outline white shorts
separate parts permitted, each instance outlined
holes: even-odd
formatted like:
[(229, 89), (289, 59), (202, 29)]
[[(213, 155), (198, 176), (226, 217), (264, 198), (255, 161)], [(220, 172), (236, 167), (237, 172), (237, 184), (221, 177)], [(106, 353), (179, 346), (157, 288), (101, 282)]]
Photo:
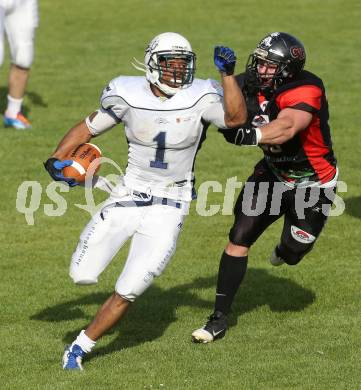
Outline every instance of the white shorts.
[[(155, 277), (160, 275), (170, 260), (175, 251), (177, 239), (182, 226), (185, 213), (184, 208), (188, 207), (189, 203), (183, 203), (181, 208), (159, 204), (137, 207), (105, 207), (93, 217), (81, 234), (78, 245), (72, 257), (70, 268), (70, 275), (74, 282), (80, 284), (89, 284), (96, 283), (100, 274), (104, 270), (126, 241), (132, 236), (131, 244), (125, 266), (117, 281), (115, 289), (118, 294), (129, 301), (133, 301), (149, 287)], [(124, 201), (132, 201), (132, 197), (128, 195), (120, 199)], [(108, 204), (113, 202), (109, 200)]]
[(11, 62), (19, 66), (26, 68), (30, 68), (34, 55), (34, 50), (35, 30), (38, 25), (38, 11), (37, 0), (0, 0), (0, 65), (2, 64), (4, 56), (4, 30), (6, 33), (9, 44), (11, 56)]

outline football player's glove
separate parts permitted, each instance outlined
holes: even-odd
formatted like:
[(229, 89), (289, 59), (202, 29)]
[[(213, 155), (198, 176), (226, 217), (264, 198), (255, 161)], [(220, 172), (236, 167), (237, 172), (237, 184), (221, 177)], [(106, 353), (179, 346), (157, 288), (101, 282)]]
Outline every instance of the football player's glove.
[(236, 62), (236, 57), (233, 50), (227, 47), (220, 46), (216, 46), (214, 50), (214, 62), (216, 66), (219, 71), (227, 74), (228, 75), (233, 75)]
[(70, 187), (73, 187), (79, 184), (78, 182), (71, 178), (64, 177), (62, 173), (62, 169), (68, 166), (72, 165), (73, 160), (65, 160), (61, 161), (58, 159), (53, 157), (48, 159), (45, 163), (43, 163), (45, 168), (48, 172), (54, 181), (63, 181), (67, 183)]
[(224, 129), (217, 130), (222, 133), (227, 142), (237, 145), (246, 145), (257, 146), (261, 138), (262, 134), (259, 128), (249, 127), (251, 128), (246, 128)]

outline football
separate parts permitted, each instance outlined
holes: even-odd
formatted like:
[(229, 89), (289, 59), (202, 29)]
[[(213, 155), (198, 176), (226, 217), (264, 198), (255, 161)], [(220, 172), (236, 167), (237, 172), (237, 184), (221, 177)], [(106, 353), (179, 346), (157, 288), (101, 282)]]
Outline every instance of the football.
[[(100, 161), (96, 161), (95, 160), (101, 157), (101, 152), (99, 148), (95, 145), (90, 143), (86, 143), (79, 146), (67, 155), (64, 159), (74, 160), (73, 161), (72, 165), (64, 168), (63, 170), (63, 174), (65, 177), (74, 178), (78, 182), (84, 182), (86, 175), (88, 169), (91, 164), (92, 173), (95, 174), (99, 170), (100, 166)], [(91, 163), (94, 161), (95, 166)]]

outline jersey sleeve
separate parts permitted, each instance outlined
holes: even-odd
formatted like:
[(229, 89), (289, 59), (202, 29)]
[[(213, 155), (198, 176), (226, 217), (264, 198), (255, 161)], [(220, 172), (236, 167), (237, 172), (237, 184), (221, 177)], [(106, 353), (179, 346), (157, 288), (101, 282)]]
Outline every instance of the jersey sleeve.
[(105, 110), (117, 120), (117, 122), (120, 122), (128, 109), (129, 105), (125, 101), (119, 94), (117, 86), (113, 79), (104, 89), (101, 96), (100, 101), (101, 107)]
[(206, 122), (214, 124), (216, 127), (221, 128), (226, 128), (226, 127), (224, 119), (224, 109), (222, 100), (217, 102), (212, 102), (209, 106), (203, 113), (202, 117)]
[(224, 117), (223, 94), (223, 90), (220, 84), (214, 80), (210, 79), (206, 81), (208, 85), (207, 92), (202, 98), (202, 104), (204, 108), (202, 115), (202, 119), (207, 122), (213, 124), (219, 128), (226, 128)]
[(304, 85), (299, 87), (288, 90), (280, 94), (277, 98), (277, 104), (280, 109), (288, 108), (292, 108), (313, 113), (318, 112), (321, 106), (322, 90), (318, 86), (312, 85)]
[(106, 110), (100, 108), (92, 114), (87, 117), (85, 121), (90, 133), (94, 136), (96, 136), (109, 130), (113, 127), (118, 123), (116, 119)]

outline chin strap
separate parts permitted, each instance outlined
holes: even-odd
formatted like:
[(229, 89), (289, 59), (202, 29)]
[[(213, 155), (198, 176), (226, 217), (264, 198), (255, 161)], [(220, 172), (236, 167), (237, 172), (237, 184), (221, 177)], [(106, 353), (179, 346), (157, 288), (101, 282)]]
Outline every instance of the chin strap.
[(158, 88), (164, 93), (169, 96), (173, 96), (174, 95), (179, 91), (180, 87), (178, 88), (172, 88), (167, 86), (163, 84), (158, 81), (159, 82), (154, 83), (154, 85)]
[(145, 64), (138, 60), (134, 57), (133, 56), (133, 61), (131, 63), (132, 66), (136, 69), (145, 73), (147, 72), (147, 66), (146, 68)]
[(145, 64), (133, 57), (133, 61), (131, 63), (132, 66), (136, 69), (145, 73), (146, 73), (146, 77), (149, 83), (153, 84), (154, 85), (158, 88), (164, 93), (170, 96), (171, 96), (175, 95), (178, 91), (180, 89), (176, 88), (172, 88), (160, 83), (160, 81), (151, 76), (151, 74), (149, 70)]

